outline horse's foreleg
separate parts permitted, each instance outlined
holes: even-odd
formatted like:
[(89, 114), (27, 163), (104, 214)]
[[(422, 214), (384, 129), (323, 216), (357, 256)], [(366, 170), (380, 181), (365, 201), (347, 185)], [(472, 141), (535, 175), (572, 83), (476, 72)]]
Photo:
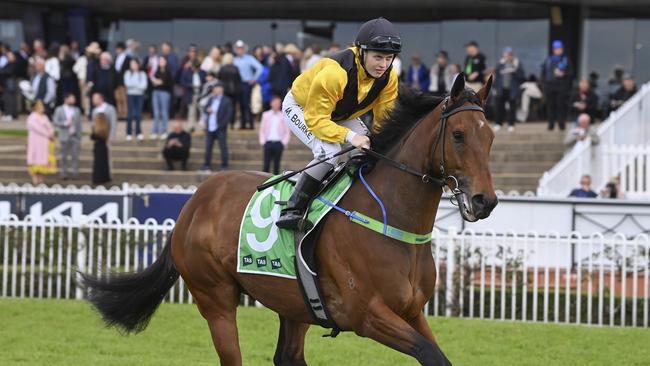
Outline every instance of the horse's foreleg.
[(420, 334), (430, 341), (436, 343), (433, 333), (426, 319), (425, 313), (420, 312), (418, 316), (410, 322), (411, 326)]
[(418, 360), (422, 365), (429, 366), (451, 366), (450, 362), (442, 352), (436, 343), (421, 334), (384, 304), (382, 303), (374, 303), (369, 306), (366, 316), (359, 329), (355, 330), (358, 335), (368, 337), (396, 350), (412, 356)]
[(308, 324), (301, 323), (290, 320), (280, 315), (280, 326), (277, 346), (274, 358), (274, 365), (279, 366), (306, 366), (307, 364), (304, 358), (304, 348), (305, 336), (309, 326)]

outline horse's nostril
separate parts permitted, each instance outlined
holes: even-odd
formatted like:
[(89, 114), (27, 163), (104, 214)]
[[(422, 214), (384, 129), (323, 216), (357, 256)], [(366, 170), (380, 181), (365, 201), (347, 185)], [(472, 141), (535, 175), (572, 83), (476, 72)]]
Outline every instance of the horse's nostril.
[(485, 195), (481, 194), (477, 194), (472, 197), (472, 203), (474, 207), (476, 210), (480, 210), (484, 208), (486, 204), (486, 199)]

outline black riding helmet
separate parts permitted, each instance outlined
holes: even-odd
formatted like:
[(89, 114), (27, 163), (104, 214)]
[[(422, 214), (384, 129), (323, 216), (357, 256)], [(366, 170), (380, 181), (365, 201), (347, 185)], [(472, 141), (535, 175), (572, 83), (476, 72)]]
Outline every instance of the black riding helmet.
[(365, 51), (375, 51), (393, 54), (399, 54), (401, 51), (401, 37), (391, 22), (384, 18), (380, 17), (366, 22), (360, 28), (353, 44), (360, 49), (360, 61), (365, 70), (364, 57)]

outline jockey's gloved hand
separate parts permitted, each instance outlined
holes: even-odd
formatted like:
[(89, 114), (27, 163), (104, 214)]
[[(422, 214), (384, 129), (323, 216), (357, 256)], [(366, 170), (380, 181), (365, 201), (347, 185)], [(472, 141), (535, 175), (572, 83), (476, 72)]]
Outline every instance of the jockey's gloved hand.
[(350, 143), (354, 146), (358, 148), (361, 148), (370, 149), (370, 140), (368, 136), (361, 134), (356, 134), (350, 141)]

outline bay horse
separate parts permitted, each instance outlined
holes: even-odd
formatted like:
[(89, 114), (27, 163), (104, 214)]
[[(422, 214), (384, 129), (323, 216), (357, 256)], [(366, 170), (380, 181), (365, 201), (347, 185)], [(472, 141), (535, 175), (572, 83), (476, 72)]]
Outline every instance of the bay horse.
[[(234, 366), (242, 364), (236, 321), (236, 313), (241, 294), (245, 292), (279, 315), (280, 325), (274, 365), (305, 365), (304, 340), (310, 324), (317, 324), (305, 304), (297, 280), (237, 272), (239, 227), (244, 210), (256, 187), (270, 176), (261, 173), (237, 171), (220, 172), (202, 183), (180, 213), (170, 240), (154, 263), (142, 272), (110, 275), (98, 278), (84, 274), (84, 283), (89, 292), (89, 299), (109, 326), (116, 326), (127, 332), (142, 331), (180, 274), (187, 285), (209, 327), (215, 348), (222, 365)], [(332, 212), (324, 221), (316, 252), (319, 281), (330, 315), (340, 328), (374, 340), (413, 357), (423, 365), (452, 365), (436, 343), (422, 307), (432, 296), (437, 277), (430, 242), (424, 245), (408, 245), (354, 224), (344, 215)], [(487, 218), (497, 202), (487, 162), (494, 136), (482, 110), (489, 94), (492, 78), (476, 93), (466, 88), (462, 73), (455, 81), (451, 92), (445, 99), (402, 91), (394, 108), (371, 140), (374, 151), (435, 177), (453, 178), (461, 215), (468, 221)], [(415, 233), (431, 233), (443, 190), (441, 186), (427, 184), (420, 178), (398, 169), (379, 159), (366, 178), (388, 210), (388, 221), (392, 226)], [(339, 205), (381, 219), (381, 212), (362, 184), (355, 182)]]

